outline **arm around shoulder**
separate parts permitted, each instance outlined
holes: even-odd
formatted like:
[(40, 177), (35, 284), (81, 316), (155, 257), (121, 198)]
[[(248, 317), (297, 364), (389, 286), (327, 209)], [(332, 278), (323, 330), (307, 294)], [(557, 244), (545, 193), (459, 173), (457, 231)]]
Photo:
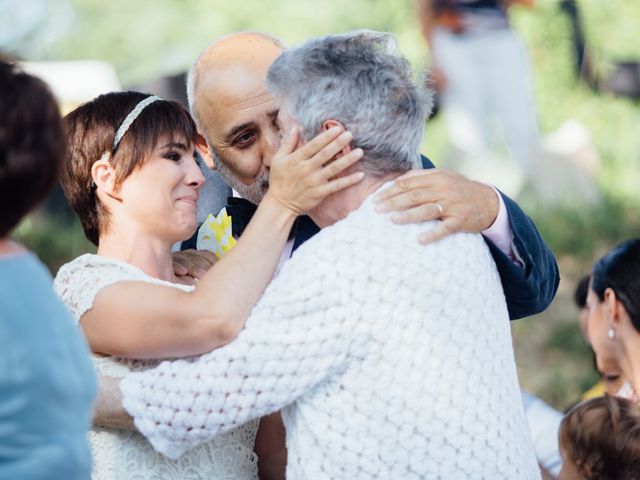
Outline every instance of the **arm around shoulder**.
[(323, 264), (332, 260), (331, 252), (304, 251), (310, 262), (301, 262), (302, 255), (298, 255), (288, 263), (253, 310), (245, 328), (236, 341), (223, 348), (208, 353), (193, 361), (180, 360), (164, 362), (154, 369), (128, 374), (120, 384), (124, 407), (135, 419), (137, 427), (158, 451), (171, 458), (177, 458), (185, 451), (254, 418), (272, 413), (291, 403), (323, 380), (346, 361), (353, 333), (352, 320), (342, 305), (345, 294), (336, 288), (326, 288), (336, 282), (321, 282), (319, 272), (327, 269), (318, 265), (322, 255), (328, 257)]
[(505, 195), (501, 195), (508, 213), (509, 223), (513, 233), (513, 251), (521, 266), (514, 262), (489, 240), (486, 240), (499, 272), (506, 299), (510, 317), (513, 320), (539, 313), (548, 307), (556, 294), (560, 278), (559, 271), (555, 257), (542, 237), (534, 223), (515, 202)]

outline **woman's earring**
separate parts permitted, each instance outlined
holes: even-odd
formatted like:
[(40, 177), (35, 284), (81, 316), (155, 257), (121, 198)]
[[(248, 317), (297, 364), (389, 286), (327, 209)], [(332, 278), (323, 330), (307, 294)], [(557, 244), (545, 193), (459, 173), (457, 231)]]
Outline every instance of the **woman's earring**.
[(607, 334), (609, 339), (614, 339), (616, 335), (615, 334), (615, 330), (613, 328), (609, 328)]

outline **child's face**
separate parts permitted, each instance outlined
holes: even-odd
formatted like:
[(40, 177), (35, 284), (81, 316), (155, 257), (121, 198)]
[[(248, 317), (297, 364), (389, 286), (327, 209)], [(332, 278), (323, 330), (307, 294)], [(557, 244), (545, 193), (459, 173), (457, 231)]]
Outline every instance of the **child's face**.
[(566, 453), (564, 449), (560, 447), (560, 451), (563, 463), (562, 468), (556, 480), (589, 480), (580, 474), (574, 464), (571, 458)]

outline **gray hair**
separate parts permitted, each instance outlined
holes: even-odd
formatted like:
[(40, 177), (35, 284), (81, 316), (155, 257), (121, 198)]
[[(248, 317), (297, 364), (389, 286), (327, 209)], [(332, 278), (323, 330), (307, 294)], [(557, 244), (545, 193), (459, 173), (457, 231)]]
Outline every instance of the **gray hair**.
[(320, 131), (324, 121), (332, 119), (340, 121), (353, 135), (353, 145), (364, 149), (363, 170), (373, 176), (380, 177), (392, 172), (401, 172), (420, 167), (419, 147), (423, 136), (425, 120), (432, 107), (432, 93), (414, 82), (411, 66), (398, 52), (394, 35), (387, 33), (362, 30), (354, 32), (311, 39), (298, 47), (287, 50), (272, 64), (267, 75), (268, 88), (277, 96), (281, 97), (302, 129), (302, 139), (306, 142)]

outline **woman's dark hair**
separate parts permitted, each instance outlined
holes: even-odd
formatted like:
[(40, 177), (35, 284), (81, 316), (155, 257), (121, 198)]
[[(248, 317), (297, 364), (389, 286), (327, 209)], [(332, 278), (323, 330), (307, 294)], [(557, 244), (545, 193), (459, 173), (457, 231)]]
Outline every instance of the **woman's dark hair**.
[(560, 447), (582, 476), (587, 479), (610, 480), (634, 480), (640, 477), (640, 407), (625, 399), (604, 395), (581, 403), (571, 409), (561, 422), (559, 433)]
[(86, 236), (93, 244), (98, 245), (99, 235), (108, 228), (109, 213), (104, 205), (100, 203), (96, 195), (91, 172), (93, 164), (100, 159), (105, 152), (112, 152), (110, 162), (116, 173), (116, 181), (118, 185), (148, 159), (160, 138), (165, 135), (170, 136), (173, 140), (193, 144), (196, 134), (196, 127), (188, 112), (179, 104), (173, 101), (159, 100), (148, 105), (132, 123), (113, 153), (112, 148), (116, 131), (127, 116), (137, 104), (150, 95), (137, 92), (116, 92), (102, 95), (72, 111), (63, 119), (68, 147), (68, 152), (61, 174), (61, 182), (65, 195), (81, 221)]
[(15, 65), (0, 60), (0, 206), (0, 238), (7, 236), (23, 217), (39, 203), (49, 192), (56, 181), (61, 163), (64, 156), (64, 139), (59, 111), (55, 99), (44, 82), (19, 70)]
[(592, 273), (591, 287), (601, 301), (603, 301), (605, 290), (611, 288), (624, 307), (635, 329), (640, 332), (640, 239), (631, 239), (618, 245), (595, 263)]

